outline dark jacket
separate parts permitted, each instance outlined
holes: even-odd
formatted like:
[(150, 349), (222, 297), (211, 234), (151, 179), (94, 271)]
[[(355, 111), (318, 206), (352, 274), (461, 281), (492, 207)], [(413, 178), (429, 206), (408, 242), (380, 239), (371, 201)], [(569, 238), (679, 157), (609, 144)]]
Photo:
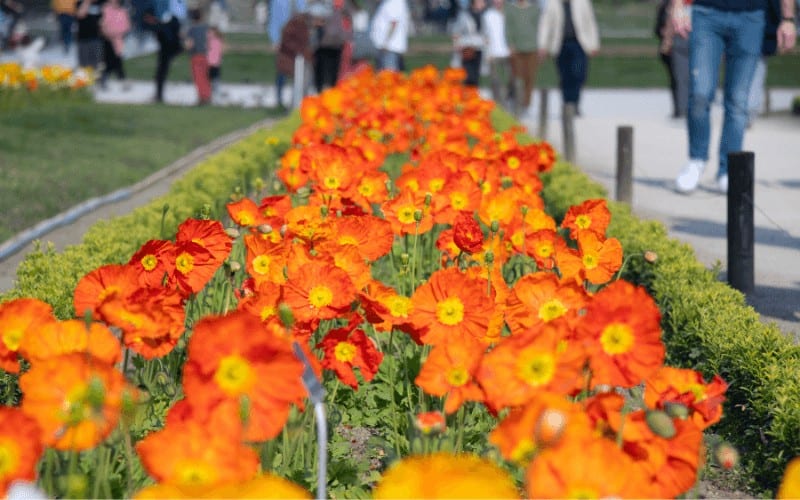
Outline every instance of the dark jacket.
[(277, 70), (280, 74), (292, 76), (294, 72), (294, 61), (296, 56), (301, 55), (306, 57), (310, 57), (310, 23), (306, 14), (295, 14), (287, 23), (284, 27), (281, 34), (281, 38), (276, 59)]

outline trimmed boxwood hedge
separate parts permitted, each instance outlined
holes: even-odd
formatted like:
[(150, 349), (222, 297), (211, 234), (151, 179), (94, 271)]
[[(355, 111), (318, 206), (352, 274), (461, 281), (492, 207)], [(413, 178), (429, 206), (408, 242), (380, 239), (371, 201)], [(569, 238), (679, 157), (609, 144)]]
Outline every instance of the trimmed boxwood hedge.
[[(773, 492), (789, 459), (800, 454), (800, 348), (774, 325), (764, 325), (755, 311), (747, 305), (742, 294), (718, 280), (716, 274), (698, 262), (691, 247), (671, 238), (660, 222), (639, 220), (625, 204), (608, 202), (613, 215), (608, 234), (621, 240), (626, 258), (622, 275), (626, 279), (647, 288), (660, 307), (669, 365), (696, 368), (709, 377), (718, 372), (729, 384), (724, 420), (712, 430), (736, 445), (742, 454), (743, 466), (756, 488)], [(230, 194), (238, 190), (248, 192), (252, 181), (269, 176), (281, 151), (263, 145), (269, 135), (287, 141), (299, 122), (295, 114), (268, 131), (260, 131), (202, 162), (172, 187), (170, 193), (125, 216), (98, 223), (87, 232), (81, 245), (70, 246), (61, 254), (43, 248), (28, 255), (18, 268), (16, 289), (0, 297), (0, 302), (23, 296), (39, 298), (52, 304), (58, 317), (65, 318), (73, 316), (71, 295), (79, 278), (101, 264), (126, 261), (146, 240), (159, 236), (158, 229), (171, 236), (181, 221), (204, 210), (212, 216), (221, 216)], [(550, 214), (560, 221), (569, 207), (590, 198), (607, 197), (604, 189), (571, 164), (558, 162), (552, 172), (543, 175), (545, 204)], [(497, 110), (492, 118), (500, 131), (514, 124), (512, 116)], [(653, 263), (643, 257), (647, 250), (658, 255)]]

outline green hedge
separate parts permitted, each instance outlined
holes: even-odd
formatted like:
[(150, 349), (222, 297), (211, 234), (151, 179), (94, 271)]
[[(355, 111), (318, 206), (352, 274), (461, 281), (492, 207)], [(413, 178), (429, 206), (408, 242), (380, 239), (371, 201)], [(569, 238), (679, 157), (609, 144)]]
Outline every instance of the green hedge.
[[(660, 306), (669, 365), (697, 368), (708, 377), (718, 372), (730, 385), (724, 419), (713, 429), (740, 449), (745, 470), (751, 474), (752, 486), (764, 490), (774, 490), (789, 459), (800, 454), (800, 349), (775, 326), (762, 324), (757, 313), (747, 305), (741, 293), (718, 281), (717, 276), (698, 262), (691, 247), (669, 237), (664, 226), (658, 222), (638, 220), (626, 205), (609, 202), (613, 215), (608, 234), (621, 240), (626, 256), (623, 277), (648, 289)], [(269, 131), (261, 131), (209, 158), (173, 186), (169, 194), (125, 216), (95, 224), (85, 236), (82, 244), (69, 247), (60, 255), (49, 249), (32, 252), (18, 268), (18, 287), (0, 298), (0, 302), (22, 296), (39, 298), (52, 304), (59, 318), (73, 315), (71, 294), (79, 278), (99, 265), (124, 261), (147, 240), (159, 236), (164, 206), (170, 205), (163, 222), (163, 236), (171, 236), (180, 222), (208, 207), (212, 216), (220, 215), (230, 194), (238, 189), (247, 190), (252, 179), (269, 175), (279, 152), (263, 146), (265, 138), (272, 135), (287, 141), (299, 123), (295, 114)], [(591, 198), (606, 197), (605, 190), (572, 165), (560, 161), (553, 171), (543, 176), (545, 202), (551, 215), (560, 221), (570, 206)], [(500, 131), (513, 124), (513, 118), (498, 110), (492, 118)], [(646, 251), (656, 252), (658, 259), (651, 263), (642, 258)]]

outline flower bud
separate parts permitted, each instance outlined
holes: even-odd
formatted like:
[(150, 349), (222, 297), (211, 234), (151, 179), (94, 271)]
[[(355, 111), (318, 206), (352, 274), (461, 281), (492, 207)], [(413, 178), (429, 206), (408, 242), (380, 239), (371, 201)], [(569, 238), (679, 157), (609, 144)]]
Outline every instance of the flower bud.
[(417, 414), (414, 423), (416, 428), (426, 435), (434, 433), (438, 433), (444, 431), (446, 424), (445, 416), (439, 411), (433, 411)]
[(86, 400), (90, 407), (94, 411), (101, 411), (104, 405), (106, 392), (103, 381), (98, 376), (93, 376), (90, 380), (87, 389), (86, 396)]
[(242, 266), (240, 262), (234, 260), (232, 261), (227, 261), (226, 264), (228, 268), (231, 273), (235, 273), (241, 270)]
[(281, 321), (286, 328), (291, 328), (294, 324), (295, 320), (293, 312), (290, 306), (282, 302), (278, 306), (278, 316)]
[(260, 177), (258, 177), (254, 179), (253, 184), (253, 188), (258, 192), (262, 191), (265, 185), (265, 184), (264, 180)]
[(666, 412), (659, 410), (650, 410), (646, 412), (645, 419), (646, 422), (653, 433), (663, 438), (670, 439), (676, 435), (676, 429), (671, 417)]
[(541, 414), (538, 419), (535, 429), (535, 435), (537, 444), (541, 446), (549, 446), (555, 444), (560, 438), (563, 433), (566, 426), (567, 418), (563, 411), (557, 409), (547, 408)]
[(424, 202), (425, 206), (428, 207), (431, 205), (432, 201), (432, 194), (430, 193), (426, 193), (426, 194)]
[(716, 461), (723, 469), (729, 470), (736, 466), (739, 461), (739, 451), (729, 443), (721, 443), (716, 449), (714, 455)]
[(288, 230), (288, 226), (287, 224), (283, 224), (280, 229), (280, 234), (283, 238)]
[(329, 207), (326, 205), (321, 205), (320, 208), (320, 213), (323, 218), (327, 217), (329, 213)]
[(421, 221), (423, 217), (423, 213), (421, 210), (417, 209), (414, 213), (414, 219), (416, 222), (420, 222)]
[(492, 264), (494, 261), (494, 254), (491, 250), (487, 250), (484, 255), (484, 259), (487, 264)]
[(272, 233), (273, 229), (272, 225), (266, 224), (262, 224), (258, 226), (257, 225), (257, 230), (262, 234), (268, 234)]
[(644, 254), (644, 258), (646, 262), (651, 263), (655, 263), (658, 258), (658, 256), (656, 252), (652, 251), (646, 251)]
[(495, 220), (494, 219), (491, 223), (490, 228), (493, 233), (497, 233), (499, 230), (499, 221)]
[(409, 254), (404, 252), (400, 256), (401, 264), (404, 266), (408, 265), (410, 257)]
[(664, 411), (671, 417), (680, 419), (685, 420), (689, 415), (689, 409), (685, 405), (678, 403), (670, 402), (664, 403)]
[(240, 232), (238, 228), (232, 227), (230, 228), (225, 229), (225, 232), (230, 238), (235, 239), (239, 237), (241, 233)]
[(529, 207), (526, 205), (522, 205), (520, 208), (521, 212), (524, 218), (528, 213), (529, 211)]

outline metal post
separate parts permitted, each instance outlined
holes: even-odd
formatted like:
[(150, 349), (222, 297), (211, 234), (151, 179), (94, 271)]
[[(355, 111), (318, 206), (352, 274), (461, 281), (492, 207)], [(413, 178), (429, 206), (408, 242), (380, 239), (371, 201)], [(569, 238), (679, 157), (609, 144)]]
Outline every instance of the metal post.
[(765, 96), (763, 115), (766, 116), (770, 115), (771, 111), (771, 94), (770, 89), (769, 87), (765, 85), (764, 90), (764, 98)]
[(304, 97), (305, 81), (306, 72), (304, 56), (299, 55), (295, 57), (294, 64), (293, 92), (292, 95), (292, 109), (298, 109)]
[(574, 126), (574, 117), (576, 113), (576, 109), (574, 104), (564, 104), (562, 110), (562, 122), (564, 145), (564, 149), (565, 159), (572, 163), (575, 159), (575, 149)]
[(630, 204), (632, 203), (632, 180), (633, 158), (633, 126), (619, 126), (617, 129), (617, 164), (616, 187), (616, 200)]
[(540, 91), (539, 123), (538, 135), (540, 139), (545, 140), (547, 135), (548, 115), (548, 96), (549, 96), (547, 88), (541, 88)]
[(729, 186), (727, 197), (728, 281), (731, 286), (744, 293), (748, 293), (754, 291), (754, 152), (735, 152), (728, 154), (728, 164)]

